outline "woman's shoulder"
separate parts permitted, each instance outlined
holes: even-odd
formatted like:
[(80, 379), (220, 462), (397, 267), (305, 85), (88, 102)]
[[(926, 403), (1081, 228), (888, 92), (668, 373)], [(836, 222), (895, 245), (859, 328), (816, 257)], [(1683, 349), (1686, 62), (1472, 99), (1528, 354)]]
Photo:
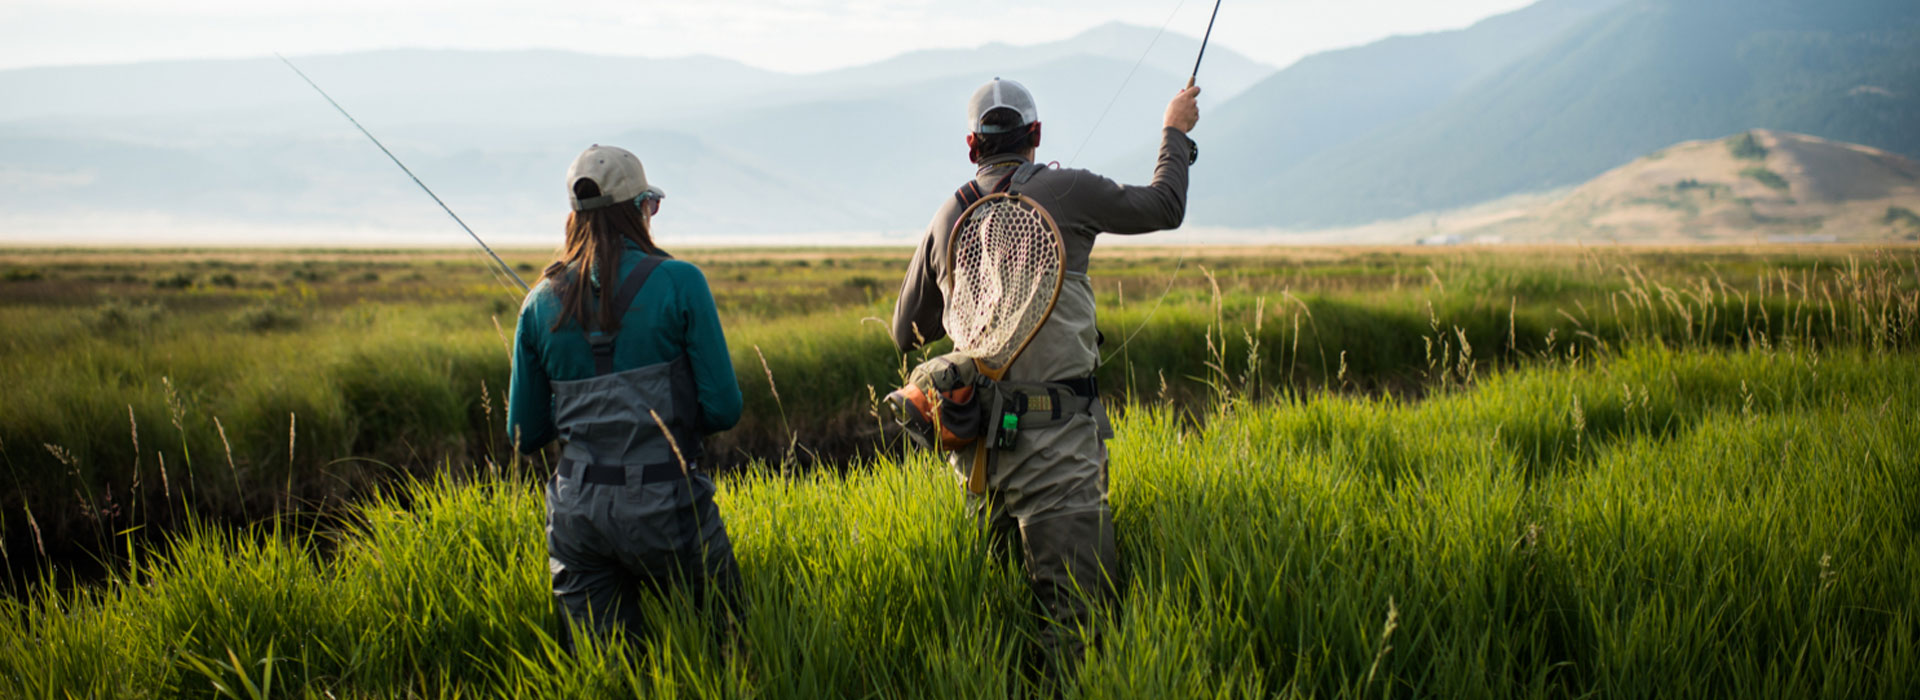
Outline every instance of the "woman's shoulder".
[(535, 281), (523, 298), (522, 309), (523, 313), (537, 309), (544, 302), (557, 302), (558, 291), (552, 278), (544, 277)]
[(703, 271), (695, 263), (673, 258), (664, 259), (659, 265), (656, 274), (666, 275), (677, 284), (695, 284), (704, 287), (706, 282)]

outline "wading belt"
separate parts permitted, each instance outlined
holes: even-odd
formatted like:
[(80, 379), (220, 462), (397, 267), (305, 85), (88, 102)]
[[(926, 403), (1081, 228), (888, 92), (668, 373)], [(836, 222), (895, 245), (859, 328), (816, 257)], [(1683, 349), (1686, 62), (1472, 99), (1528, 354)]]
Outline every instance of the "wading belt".
[[(615, 294), (612, 316), (615, 320), (615, 327), (604, 330), (598, 328), (599, 313), (588, 313), (583, 331), (594, 356), (596, 376), (610, 374), (614, 371), (613, 364), (614, 343), (619, 330), (619, 323), (631, 306), (639, 291), (650, 275), (663, 261), (661, 256), (649, 255), (639, 261)], [(598, 307), (590, 301), (590, 307)]]
[(986, 406), (986, 433), (982, 438), (995, 450), (1013, 450), (1022, 431), (1049, 428), (1066, 424), (1075, 415), (1090, 414), (1098, 399), (1098, 386), (1095, 377), (1088, 377), (1046, 382), (992, 382), (988, 391), (991, 397)]
[(1087, 377), (1047, 382), (996, 382), (995, 387), (996, 399), (1001, 405), (996, 415), (1012, 414), (1018, 416), (1018, 427), (1022, 429), (1050, 427), (1064, 423), (1074, 414), (1089, 412), (1099, 395), (1097, 380), (1093, 375)]
[[(621, 465), (595, 465), (563, 455), (555, 471), (562, 478), (573, 478), (576, 467), (585, 465), (579, 476), (581, 482), (604, 485), (625, 485), (633, 482), (629, 477), (629, 467)], [(685, 479), (694, 468), (690, 464), (687, 472), (682, 471), (678, 462), (664, 462), (637, 466), (640, 473), (638, 483), (642, 485)]]

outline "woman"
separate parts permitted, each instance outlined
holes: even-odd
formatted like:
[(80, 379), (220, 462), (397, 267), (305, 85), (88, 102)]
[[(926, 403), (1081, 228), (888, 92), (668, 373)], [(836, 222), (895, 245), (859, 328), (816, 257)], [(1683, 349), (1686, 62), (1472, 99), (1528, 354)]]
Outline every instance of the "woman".
[[(510, 432), (520, 453), (534, 453), (557, 438), (561, 456), (546, 493), (549, 562), (555, 599), (573, 625), (638, 640), (645, 627), (639, 610), (641, 593), (683, 586), (699, 602), (716, 595), (730, 610), (740, 579), (729, 539), (713, 502), (714, 484), (700, 467), (702, 436), (734, 426), (743, 404), (712, 296), (698, 267), (669, 258), (651, 239), (651, 220), (665, 194), (648, 183), (640, 160), (625, 149), (595, 145), (577, 157), (566, 178), (572, 206), (563, 251), (524, 301), (516, 333), (509, 411)], [(562, 644), (571, 649), (570, 631), (562, 625)]]

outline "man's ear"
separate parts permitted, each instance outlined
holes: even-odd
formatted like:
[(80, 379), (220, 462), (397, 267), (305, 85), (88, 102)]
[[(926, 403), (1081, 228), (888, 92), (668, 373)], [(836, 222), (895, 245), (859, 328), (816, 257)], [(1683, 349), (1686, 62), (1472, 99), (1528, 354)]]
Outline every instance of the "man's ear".
[(1031, 146), (1036, 149), (1041, 145), (1042, 127), (1041, 122), (1035, 122), (1031, 128)]
[(965, 136), (965, 141), (970, 151), (975, 145), (976, 138), (975, 134), (970, 133)]

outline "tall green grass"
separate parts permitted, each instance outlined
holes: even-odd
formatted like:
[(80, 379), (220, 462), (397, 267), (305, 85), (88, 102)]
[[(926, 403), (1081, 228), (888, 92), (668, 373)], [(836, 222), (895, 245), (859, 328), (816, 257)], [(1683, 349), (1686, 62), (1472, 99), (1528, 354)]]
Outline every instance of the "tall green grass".
[[(210, 287), (165, 294), (137, 284), (152, 299), (75, 305), (75, 298), (0, 308), (10, 333), (0, 339), (0, 462), (8, 489), (0, 501), (0, 528), (10, 553), (28, 551), (32, 531), (55, 548), (106, 556), (111, 533), (138, 526), (172, 526), (190, 510), (208, 518), (249, 520), (290, 509), (323, 509), (401, 474), (424, 477), (445, 466), (511, 462), (502, 425), (513, 309), (485, 279), (448, 273), (447, 261), (381, 262), (379, 282), (352, 282), (367, 264), (221, 266), (201, 260), (182, 269), (330, 278), (280, 289)], [(1612, 353), (1638, 346), (1800, 352), (1851, 348), (1906, 353), (1920, 343), (1920, 256), (1896, 248), (1845, 256), (1640, 252), (1353, 252), (1152, 258), (1117, 254), (1095, 266), (1106, 336), (1101, 382), (1118, 400), (1163, 401), (1196, 410), (1218, 397), (1257, 400), (1320, 390), (1413, 397), (1471, 383), (1494, 369)], [(747, 405), (742, 423), (712, 443), (717, 464), (777, 461), (790, 467), (900, 450), (885, 436), (877, 402), (917, 358), (895, 353), (884, 329), (892, 299), (869, 283), (903, 262), (866, 253), (844, 260), (722, 258), (708, 262)], [(56, 266), (35, 289), (90, 273)]]
[[(1906, 697), (1920, 682), (1920, 456), (1920, 364), (1865, 351), (1751, 352), (1644, 348), (1489, 375), (1422, 400), (1317, 394), (1264, 402), (1226, 401), (1199, 415), (1134, 404), (1120, 417), (1111, 470), (1123, 562), (1123, 599), (1099, 649), (1062, 691), (1084, 697), (1443, 697)], [(1038, 692), (1020, 670), (1036, 626), (1017, 568), (993, 559), (961, 508), (961, 491), (944, 464), (921, 453), (841, 473), (786, 478), (759, 471), (725, 479), (718, 502), (735, 540), (751, 611), (732, 646), (720, 648), (690, 602), (671, 597), (653, 602), (651, 635), (640, 648), (597, 646), (566, 658), (553, 643), (536, 485), (501, 476), (439, 477), (359, 507), (339, 532), (193, 530), (104, 585), (7, 603), (14, 625), (0, 632), (0, 694), (21, 697), (247, 697), (271, 673), (271, 696), (346, 697), (424, 696), (1001, 697)]]

